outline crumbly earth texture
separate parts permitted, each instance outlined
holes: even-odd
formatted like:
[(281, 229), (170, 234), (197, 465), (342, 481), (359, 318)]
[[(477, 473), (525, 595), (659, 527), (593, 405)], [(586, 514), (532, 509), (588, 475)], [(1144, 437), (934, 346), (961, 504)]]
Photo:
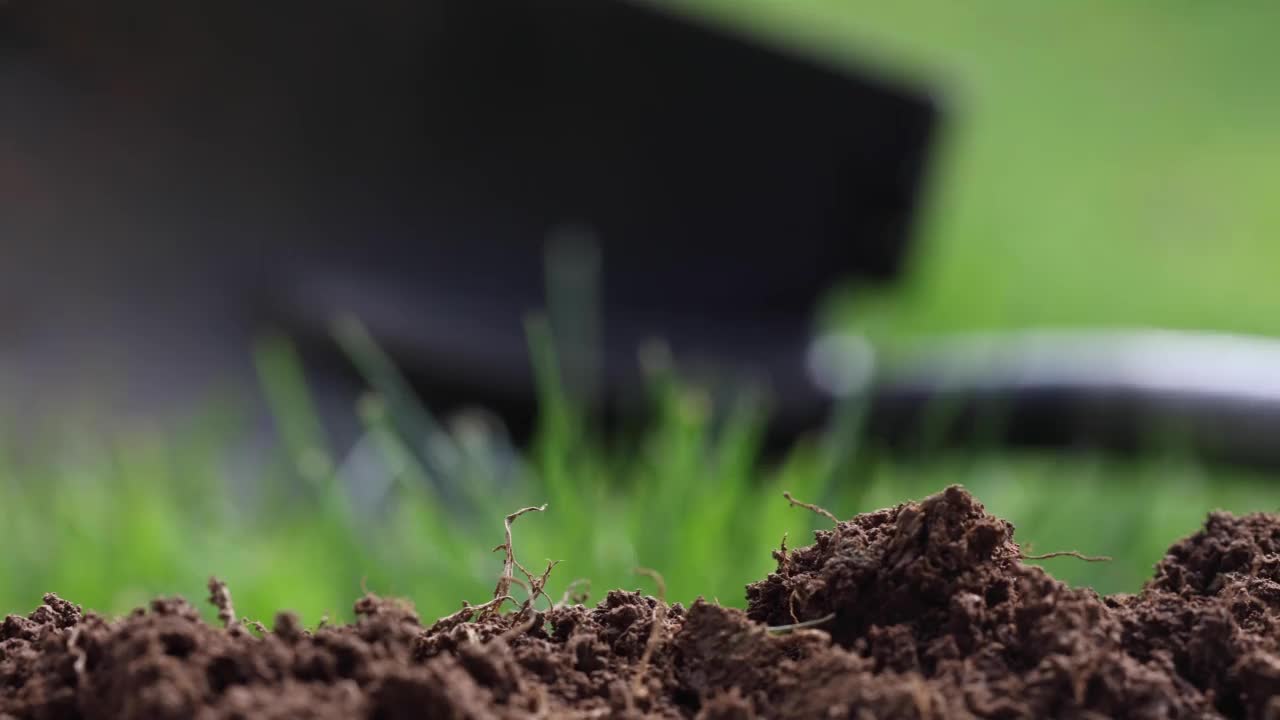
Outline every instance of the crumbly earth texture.
[(51, 594), (28, 617), (8, 616), (0, 629), (0, 718), (54, 719), (517, 718), (671, 717), (713, 719), (784, 718), (1280, 718), (1280, 516), (1211, 514), (1202, 530), (1172, 547), (1141, 594), (1107, 597), (1058, 583), (1040, 568), (1024, 565), (1010, 524), (990, 515), (966, 490), (956, 486), (926, 499), (863, 515), (816, 534), (813, 546), (775, 553), (777, 571), (748, 587), (746, 612), (699, 601), (688, 608), (617, 590), (592, 609), (579, 605), (505, 612), (465, 611), (427, 625), (406, 604), (369, 595), (355, 603), (356, 623), (307, 631), (288, 613), (264, 631), (210, 626), (183, 600), (162, 599), (120, 620), (101, 618)]

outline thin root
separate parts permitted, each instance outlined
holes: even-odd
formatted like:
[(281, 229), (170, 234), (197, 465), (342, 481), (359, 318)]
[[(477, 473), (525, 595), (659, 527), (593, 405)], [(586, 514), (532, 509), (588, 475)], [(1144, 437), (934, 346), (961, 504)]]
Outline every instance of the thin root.
[(666, 586), (664, 578), (658, 571), (648, 568), (639, 567), (632, 570), (635, 574), (648, 577), (654, 581), (658, 591), (658, 598), (661, 603), (666, 603)]
[(227, 584), (212, 575), (207, 583), (210, 594), (209, 601), (218, 609), (218, 618), (225, 629), (231, 630), (236, 620), (235, 613), (230, 592)]
[(785, 633), (797, 630), (821, 625), (831, 621), (837, 616), (834, 612), (817, 619), (780, 626), (773, 626), (766, 628), (769, 633)]
[[(560, 601), (555, 607), (563, 607), (572, 604), (577, 605), (586, 603), (590, 597), (591, 583), (590, 579), (586, 578), (580, 578), (572, 581), (567, 585)], [(578, 588), (584, 588), (579, 591)]]
[(1114, 559), (1109, 556), (1088, 556), (1074, 550), (1068, 551), (1059, 551), (1035, 555), (1021, 554), (1021, 559), (1032, 560), (1042, 560), (1060, 557), (1072, 557), (1087, 562), (1109, 562)]
[(495, 598), (483, 604), (474, 606), (464, 602), (462, 608), (454, 613), (438, 619), (435, 626), (448, 627), (452, 624), (468, 621), (477, 614), (500, 610), (502, 604), (508, 601), (516, 603), (516, 599), (509, 595), (505, 595), (499, 598)]
[(526, 620), (518, 624), (513, 626), (501, 634), (498, 639), (504, 642), (508, 642), (514, 638), (524, 634), (530, 630), (536, 625), (540, 615), (536, 611), (530, 613)]
[(662, 575), (655, 570), (647, 568), (635, 568), (634, 573), (651, 578), (656, 584), (658, 591), (658, 598), (651, 619), (650, 634), (642, 654), (639, 665), (633, 679), (633, 691), (636, 696), (643, 697), (646, 693), (643, 683), (646, 676), (649, 663), (659, 641), (666, 615), (667, 608), (666, 601), (666, 584)]
[(545, 591), (546, 584), (552, 571), (561, 561), (549, 561), (546, 568), (540, 576), (535, 577), (525, 568), (517, 562), (516, 565), (528, 580), (529, 597), (522, 611), (533, 607), (538, 597), (546, 597), (549, 607), (554, 607), (555, 603)]
[(784, 498), (794, 507), (802, 507), (828, 519), (838, 527), (840, 522), (838, 518), (831, 512), (817, 505), (796, 500), (788, 490), (783, 493)]
[(525, 591), (527, 596), (532, 595), (533, 589), (530, 583), (517, 577), (513, 577), (509, 579), (511, 583), (517, 585)]
[(536, 601), (539, 596), (547, 597), (549, 604), (552, 599), (543, 591), (552, 570), (561, 561), (548, 561), (547, 567), (541, 576), (536, 577), (531, 574), (517, 562), (517, 566), (528, 579), (527, 583), (517, 578), (511, 577), (511, 581), (524, 587), (528, 593), (528, 597), (517, 612), (512, 616), (513, 622), (527, 613), (528, 617), (524, 621), (514, 624), (499, 636), (498, 640), (505, 642), (524, 634), (533, 628), (537, 623), (540, 616), (535, 607)]

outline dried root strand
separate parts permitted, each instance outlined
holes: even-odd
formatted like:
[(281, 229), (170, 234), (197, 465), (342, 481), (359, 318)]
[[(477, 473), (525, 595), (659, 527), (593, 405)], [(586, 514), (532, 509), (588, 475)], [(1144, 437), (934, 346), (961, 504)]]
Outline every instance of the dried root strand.
[[(512, 577), (511, 582), (519, 585), (527, 591), (528, 595), (526, 600), (512, 617), (513, 624), (497, 638), (501, 641), (507, 642), (514, 638), (524, 634), (536, 626), (540, 617), (535, 607), (538, 597), (546, 597), (549, 604), (554, 605), (550, 597), (545, 591), (545, 587), (554, 568), (561, 561), (548, 561), (547, 567), (541, 575), (534, 576), (518, 562), (514, 564), (526, 576), (527, 582), (518, 578)], [(521, 616), (527, 616), (521, 621)]]
[(1072, 557), (1087, 562), (1110, 562), (1114, 559), (1109, 556), (1088, 556), (1074, 550), (1067, 551), (1059, 551), (1033, 555), (1022, 553), (1021, 558), (1027, 560), (1042, 560), (1063, 557)]
[(505, 554), (502, 574), (499, 578), (493, 594), (495, 600), (504, 596), (509, 595), (511, 582), (517, 565), (515, 559), (512, 538), (512, 523), (519, 517), (530, 512), (544, 512), (548, 506), (544, 504), (540, 506), (534, 506), (522, 508), (506, 516), (504, 520), (504, 530), (505, 534), (504, 543), (495, 547), (493, 551), (503, 550)]
[(551, 572), (561, 561), (557, 560), (553, 561), (549, 560), (546, 568), (542, 574), (538, 576), (533, 575), (517, 561), (516, 566), (528, 580), (527, 588), (529, 596), (521, 611), (522, 612), (533, 608), (539, 596), (546, 598), (549, 606), (554, 607), (555, 603), (545, 590)]
[(809, 510), (812, 512), (828, 519), (838, 527), (840, 522), (838, 518), (832, 513), (826, 509), (814, 504), (803, 502), (795, 499), (789, 491), (784, 491), (783, 496), (793, 507), (801, 507)]
[(652, 579), (657, 587), (658, 597), (651, 619), (650, 634), (642, 653), (639, 665), (633, 679), (633, 694), (643, 697), (646, 692), (643, 683), (653, 654), (659, 642), (665, 620), (667, 608), (666, 601), (666, 585), (663, 576), (655, 570), (648, 568), (635, 568), (634, 572)]
[[(518, 586), (524, 590), (527, 596), (531, 595), (534, 592), (530, 583), (517, 577), (510, 578), (510, 582)], [(526, 597), (526, 603), (520, 605), (527, 604), (527, 598)]]
[(438, 619), (434, 627), (445, 628), (471, 620), (476, 615), (499, 610), (504, 603), (509, 601), (513, 603), (517, 602), (511, 595), (505, 595), (479, 605), (472, 605), (464, 601), (461, 609), (447, 616)]
[(218, 609), (218, 618), (225, 629), (231, 630), (235, 624), (236, 617), (228, 584), (212, 575), (208, 582), (208, 589), (210, 593), (209, 601)]
[[(516, 637), (524, 634), (533, 628), (538, 622), (540, 615), (535, 611), (529, 613), (528, 617), (523, 621), (513, 625), (507, 630), (502, 633), (497, 639), (503, 642), (508, 642)], [(520, 615), (517, 613), (516, 618)]]
[(820, 618), (802, 622), (797, 622), (786, 625), (766, 627), (766, 630), (771, 633), (776, 633), (780, 634), (821, 625), (831, 621), (836, 617), (836, 613), (833, 612)]

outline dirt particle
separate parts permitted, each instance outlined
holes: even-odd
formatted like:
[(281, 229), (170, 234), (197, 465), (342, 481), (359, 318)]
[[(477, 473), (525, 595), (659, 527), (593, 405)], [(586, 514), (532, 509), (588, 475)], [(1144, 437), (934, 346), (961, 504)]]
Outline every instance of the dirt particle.
[(210, 594), (209, 601), (218, 611), (218, 617), (224, 628), (231, 629), (235, 624), (236, 616), (233, 606), (230, 591), (226, 583), (211, 575), (208, 582), (208, 589)]

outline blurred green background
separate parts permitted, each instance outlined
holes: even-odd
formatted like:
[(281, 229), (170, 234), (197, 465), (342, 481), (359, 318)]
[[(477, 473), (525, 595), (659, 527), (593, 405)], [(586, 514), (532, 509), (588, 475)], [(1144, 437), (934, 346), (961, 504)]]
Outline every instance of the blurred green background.
[(1280, 17), (1275, 3), (1108, 2), (848, 2), (833, 0), (709, 0), (690, 3), (718, 17), (835, 59), (870, 61), (883, 71), (934, 86), (948, 120), (914, 264), (904, 290), (881, 304), (894, 333), (1058, 325), (1146, 325), (1280, 333), (1275, 272), (1280, 266), (1280, 205), (1274, 201), (1280, 155), (1280, 91), (1268, 78), (1280, 55), (1269, 35)]
[[(767, 406), (746, 392), (728, 417), (716, 417), (705, 394), (659, 366), (651, 370), (651, 419), (641, 427), (601, 436), (559, 392), (554, 351), (537, 320), (531, 324), (531, 354), (544, 388), (541, 430), (528, 452), (512, 454), (489, 424), (466, 418), (443, 425), (416, 404), (356, 325), (342, 325), (341, 337), (376, 389), (357, 407), (367, 435), (350, 454), (330, 448), (291, 345), (279, 338), (264, 339), (255, 356), (284, 444), (264, 451), (268, 469), (244, 487), (227, 487), (236, 470), (224, 451), (250, 432), (235, 401), (223, 397), (186, 427), (131, 427), (108, 439), (84, 430), (73, 414), (46, 428), (26, 428), (0, 457), (0, 609), (26, 612), (49, 589), (103, 612), (124, 612), (157, 593), (199, 596), (210, 572), (228, 579), (241, 614), (266, 620), (277, 607), (299, 610), (307, 622), (345, 617), (361, 588), (411, 598), (428, 617), (486, 598), (499, 571), (502, 516), (521, 505), (550, 503), (547, 513), (522, 517), (515, 527), (516, 553), (529, 567), (562, 558), (550, 585), (554, 596), (571, 580), (588, 577), (596, 590), (646, 585), (630, 571), (639, 564), (664, 573), (674, 599), (688, 601), (700, 594), (741, 605), (743, 585), (773, 568), (769, 553), (787, 532), (792, 546), (805, 544), (818, 519), (783, 502), (783, 489), (847, 516), (964, 482), (1039, 552), (1072, 549), (1115, 557), (1110, 564), (1047, 560), (1057, 576), (1107, 592), (1136, 590), (1170, 541), (1193, 531), (1209, 509), (1268, 510), (1280, 507), (1277, 479), (1202, 464), (1174, 449), (1131, 461), (1087, 453), (939, 452), (926, 461), (902, 462), (858, 445), (858, 407), (843, 407), (829, 432), (804, 439), (779, 460), (762, 462), (759, 437)], [(683, 0), (678, 6), (836, 63), (857, 61), (933, 87), (948, 116), (907, 281), (891, 292), (854, 288), (831, 303), (831, 322), (854, 326), (884, 345), (935, 332), (1051, 326), (1146, 325), (1280, 334), (1280, 248), (1270, 236), (1280, 227), (1280, 89), (1271, 79), (1280, 6), (1264, 2), (865, 2), (858, 0)], [(381, 490), (372, 497), (349, 492), (355, 479)]]

